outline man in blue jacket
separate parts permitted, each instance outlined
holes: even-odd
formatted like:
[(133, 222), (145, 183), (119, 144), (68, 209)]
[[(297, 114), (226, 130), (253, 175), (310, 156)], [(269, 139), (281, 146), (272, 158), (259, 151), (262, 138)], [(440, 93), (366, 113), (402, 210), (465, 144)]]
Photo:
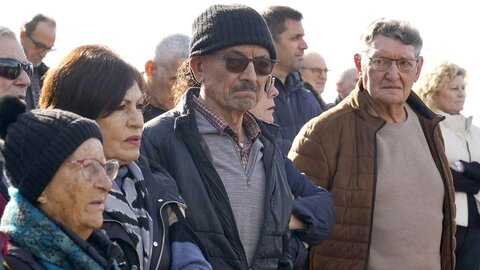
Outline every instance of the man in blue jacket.
[(304, 52), (308, 47), (304, 39), (304, 31), (301, 20), (303, 19), (302, 14), (298, 11), (286, 6), (272, 6), (265, 10), (262, 14), (268, 25), (272, 35), (278, 55), (278, 63), (273, 70), (273, 74), (276, 78), (275, 87), (279, 90), (279, 94), (275, 99), (276, 108), (274, 114), (275, 123), (281, 127), (279, 142), (283, 152), (287, 154), (291, 146), (293, 140), (304, 124), (312, 118), (320, 114), (322, 110), (313, 93), (303, 87), (303, 83), (299, 71), (302, 64)]
[(187, 204), (187, 219), (208, 253), (208, 258), (214, 269), (277, 269), (284, 250), (284, 241), (289, 228), (311, 236), (309, 229), (320, 231), (317, 241), (324, 239), (329, 229), (325, 232), (317, 229), (318, 222), (312, 219), (313, 224), (295, 223), (298, 227), (289, 227), (290, 219), (297, 219), (292, 214), (292, 192), (289, 186), (284, 156), (275, 145), (275, 138), (265, 131), (265, 126), (247, 112), (257, 104), (261, 91), (269, 90), (272, 83), (271, 72), (276, 61), (276, 53), (269, 30), (263, 18), (254, 10), (244, 5), (213, 5), (197, 17), (193, 25), (189, 61), (190, 71), (201, 87), (189, 88), (176, 108), (152, 120), (145, 126), (141, 151), (151, 160), (162, 164), (176, 180), (179, 190)]

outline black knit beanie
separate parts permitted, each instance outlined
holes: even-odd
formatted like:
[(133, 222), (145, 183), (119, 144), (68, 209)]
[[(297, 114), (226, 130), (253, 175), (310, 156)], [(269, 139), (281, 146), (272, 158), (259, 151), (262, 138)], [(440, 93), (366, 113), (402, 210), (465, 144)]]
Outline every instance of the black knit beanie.
[(211, 6), (199, 15), (195, 20), (192, 26), (192, 36), (190, 44), (190, 57), (198, 55), (205, 55), (227, 47), (238, 45), (254, 44), (266, 48), (269, 52), (271, 59), (276, 59), (276, 53), (271, 34), (264, 18), (256, 10), (244, 5), (234, 4), (232, 5), (215, 5)]
[(25, 112), (25, 105), (15, 97), (5, 97), (0, 99), (0, 133), (4, 142), (1, 149), (5, 159), (5, 166), (9, 180), (13, 186), (17, 188), (24, 197), (34, 204), (64, 161), (84, 142), (90, 138), (97, 138), (102, 141), (101, 133), (96, 123), (92, 120), (84, 118), (74, 113), (56, 109), (36, 110)]

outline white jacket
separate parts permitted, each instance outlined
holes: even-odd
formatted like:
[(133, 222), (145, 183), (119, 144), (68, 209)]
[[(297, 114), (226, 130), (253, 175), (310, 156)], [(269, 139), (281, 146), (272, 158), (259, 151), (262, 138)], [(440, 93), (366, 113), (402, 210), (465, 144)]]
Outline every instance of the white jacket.
[[(452, 115), (442, 112), (439, 113), (446, 117), (446, 119), (440, 123), (441, 128), (445, 143), (445, 150), (449, 163), (452, 163), (457, 160), (463, 160), (469, 162), (473, 161), (480, 162), (480, 128), (472, 124), (472, 117), (466, 117), (460, 114)], [(456, 216), (456, 223), (461, 226), (468, 227), (468, 210), (467, 197), (466, 193), (460, 192), (455, 192)]]

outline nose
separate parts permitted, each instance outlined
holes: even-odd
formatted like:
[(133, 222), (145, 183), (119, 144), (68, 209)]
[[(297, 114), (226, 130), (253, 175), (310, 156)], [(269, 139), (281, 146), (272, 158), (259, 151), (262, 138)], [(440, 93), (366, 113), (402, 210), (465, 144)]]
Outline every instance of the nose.
[(112, 179), (111, 181), (105, 171), (98, 177), (101, 178), (97, 181), (95, 181), (96, 187), (106, 192), (107, 193), (111, 190), (112, 186)]
[(400, 72), (395, 62), (392, 61), (392, 62), (386, 72), (386, 77), (391, 80), (395, 80), (399, 78), (400, 76)]
[(23, 70), (22, 71), (19, 77), (16, 78), (14, 82), (14, 85), (22, 87), (26, 89), (29, 85), (30, 87), (31, 82), (30, 78), (27, 73)]
[(268, 92), (268, 96), (273, 99), (274, 98), (278, 96), (279, 95), (279, 91), (273, 84)]
[(144, 120), (141, 110), (137, 109), (136, 104), (135, 107), (129, 114), (129, 117), (127, 123), (128, 126), (137, 129), (142, 129), (144, 124)]
[(39, 53), (39, 57), (40, 55), (42, 59), (45, 58), (48, 52), (49, 51), (45, 49), (41, 49), (40, 51), (39, 49), (38, 55)]
[(301, 37), (301, 40), (299, 44), (300, 48), (300, 49), (304, 50), (308, 49), (308, 45), (306, 41), (305, 41), (303, 37)]
[(246, 80), (250, 82), (254, 82), (257, 80), (257, 76), (253, 62), (249, 62), (247, 66), (243, 72), (241, 73), (239, 78), (242, 80)]

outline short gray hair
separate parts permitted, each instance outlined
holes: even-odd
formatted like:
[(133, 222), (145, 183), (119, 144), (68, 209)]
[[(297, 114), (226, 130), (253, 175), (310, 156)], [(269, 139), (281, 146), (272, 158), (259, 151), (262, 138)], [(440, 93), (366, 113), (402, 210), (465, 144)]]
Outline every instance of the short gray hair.
[(165, 65), (177, 60), (182, 59), (182, 60), (188, 58), (189, 54), (189, 48), (190, 38), (183, 34), (172, 34), (165, 37), (157, 44), (153, 60), (156, 64)]
[(16, 36), (14, 32), (10, 29), (8, 27), (0, 26), (0, 37), (1, 39), (4, 35), (9, 36), (16, 39)]
[(373, 40), (376, 35), (380, 35), (397, 40), (406, 45), (410, 45), (414, 46), (415, 50), (415, 57), (418, 58), (421, 52), (423, 41), (419, 33), (419, 31), (408, 22), (404, 21), (391, 19), (381, 18), (371, 23), (367, 29), (361, 37), (362, 45), (366, 45), (365, 51), (368, 51), (371, 47)]

